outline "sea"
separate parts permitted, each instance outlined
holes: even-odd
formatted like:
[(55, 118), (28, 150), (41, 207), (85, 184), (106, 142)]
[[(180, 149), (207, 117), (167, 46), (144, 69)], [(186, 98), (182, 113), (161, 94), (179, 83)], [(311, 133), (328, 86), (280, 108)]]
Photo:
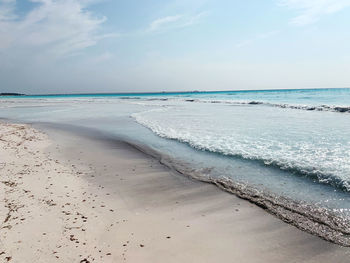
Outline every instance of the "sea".
[(237, 91), (150, 93), (39, 95), (31, 96), (0, 96), (0, 118), (13, 121), (35, 124), (52, 124), (98, 132), (112, 138), (125, 141), (157, 159), (163, 164), (185, 176), (216, 185), (226, 191), (248, 200), (285, 221), (303, 230), (344, 246), (350, 246), (350, 89), (346, 88), (326, 89), (252, 90)]

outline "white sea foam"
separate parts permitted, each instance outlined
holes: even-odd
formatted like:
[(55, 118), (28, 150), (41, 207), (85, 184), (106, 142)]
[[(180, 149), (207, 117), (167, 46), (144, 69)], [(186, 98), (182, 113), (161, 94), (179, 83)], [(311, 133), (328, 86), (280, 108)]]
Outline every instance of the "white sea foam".
[(194, 148), (242, 158), (261, 161), (268, 165), (273, 165), (283, 169), (295, 171), (302, 174), (315, 176), (320, 182), (336, 184), (350, 191), (350, 137), (347, 131), (350, 130), (350, 116), (333, 113), (307, 112), (302, 114), (292, 111), (262, 107), (251, 107), (242, 109), (235, 107), (213, 105), (209, 107), (194, 104), (186, 105), (182, 104), (178, 107), (165, 108), (142, 112), (133, 115), (137, 122), (147, 127), (161, 137), (172, 139), (187, 143)]

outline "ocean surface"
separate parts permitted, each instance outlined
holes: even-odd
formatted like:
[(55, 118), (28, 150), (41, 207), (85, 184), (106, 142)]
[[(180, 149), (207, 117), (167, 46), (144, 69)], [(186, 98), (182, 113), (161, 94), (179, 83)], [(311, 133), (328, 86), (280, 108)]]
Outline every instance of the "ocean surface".
[(343, 245), (349, 245), (350, 220), (350, 89), (307, 89), (301, 90), (232, 91), (226, 92), (190, 92), (186, 93), (114, 94), (51, 95), (16, 97), (0, 97), (0, 118), (29, 123), (52, 123), (69, 125), (83, 129), (97, 130), (107, 135), (133, 144), (159, 159), (164, 164), (182, 173), (200, 180), (210, 182), (228, 191), (250, 200), (284, 220), (304, 230)]

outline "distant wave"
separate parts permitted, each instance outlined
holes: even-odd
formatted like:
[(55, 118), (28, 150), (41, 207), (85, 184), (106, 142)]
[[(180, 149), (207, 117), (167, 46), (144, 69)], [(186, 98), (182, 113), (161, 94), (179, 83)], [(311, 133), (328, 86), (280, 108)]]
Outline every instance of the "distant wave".
[(125, 96), (127, 97), (103, 98), (37, 98), (36, 97), (34, 101), (25, 99), (2, 99), (0, 107), (4, 108), (9, 107), (20, 107), (22, 103), (23, 107), (25, 107), (37, 102), (43, 103), (41, 102), (52, 103), (79, 103), (86, 102), (84, 103), (105, 102), (109, 102), (117, 100), (127, 102), (129, 101), (129, 103), (133, 101), (146, 102), (141, 105), (147, 106), (146, 103), (150, 101), (150, 106), (152, 106), (151, 102), (156, 102), (158, 101), (162, 103), (167, 102), (171, 103), (176, 101), (188, 103), (205, 103), (216, 104), (235, 105), (258, 106), (274, 107), (284, 109), (302, 110), (304, 111), (333, 112), (345, 114), (350, 114), (350, 106), (334, 105), (305, 105), (282, 103), (275, 103), (263, 101), (245, 101), (223, 100), (208, 99), (188, 98), (175, 98), (171, 97), (167, 98), (161, 97), (152, 97), (148, 98), (138, 97), (137, 96), (133, 97)]
[(262, 105), (281, 108), (285, 108), (301, 110), (312, 111), (328, 111), (342, 113), (350, 113), (350, 106), (324, 105), (326, 104), (320, 105), (303, 105), (283, 103), (276, 103), (260, 101), (245, 101), (223, 100), (213, 100), (193, 98), (158, 98), (154, 97), (150, 98), (132, 97), (123, 97), (124, 100), (142, 99), (146, 101), (179, 101), (197, 103), (203, 103), (222, 104), (245, 105)]
[(312, 111), (330, 111), (344, 113), (350, 113), (350, 107), (344, 106), (337, 106), (321, 105), (317, 106), (299, 105), (283, 104), (279, 104), (263, 102), (256, 101), (252, 101), (245, 104), (254, 105), (262, 105), (260, 104), (267, 105), (282, 108), (286, 108), (303, 110)]
[(258, 101), (250, 101), (246, 102), (242, 101), (218, 100), (203, 100), (189, 99), (184, 100), (187, 102), (192, 102), (213, 103), (218, 103), (231, 104), (252, 105), (263, 105), (282, 108), (296, 109), (300, 110), (313, 111), (330, 111), (342, 113), (350, 113), (350, 106), (341, 106), (319, 105), (317, 106), (303, 105), (283, 104), (266, 102)]
[[(152, 97), (130, 96), (123, 96), (119, 97), (97, 97), (93, 98), (91, 97), (87, 97), (75, 98), (77, 97), (67, 98), (35, 98), (34, 101), (44, 101), (52, 103), (63, 102), (70, 102), (72, 103), (77, 102), (81, 103), (82, 102), (109, 101), (119, 100), (130, 101), (136, 100), (139, 101), (158, 101), (162, 102), (169, 101), (178, 101), (196, 103), (228, 104), (231, 105), (255, 105), (275, 107), (281, 108), (301, 110), (310, 111), (327, 111), (341, 113), (350, 113), (350, 106), (334, 105), (305, 105), (282, 103), (276, 103), (264, 101), (241, 101), (218, 99), (190, 98), (192, 97), (185, 98), (183, 97)], [(2, 102), (10, 105), (12, 104), (16, 106), (21, 103), (28, 104), (26, 103), (32, 101), (25, 99), (6, 99), (2, 98)]]

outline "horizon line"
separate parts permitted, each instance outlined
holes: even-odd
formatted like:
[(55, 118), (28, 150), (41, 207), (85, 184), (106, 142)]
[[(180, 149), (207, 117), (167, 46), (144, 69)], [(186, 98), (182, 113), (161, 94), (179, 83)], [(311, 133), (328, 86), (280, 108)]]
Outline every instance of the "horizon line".
[(179, 94), (202, 93), (213, 93), (236, 92), (255, 92), (278, 91), (283, 91), (306, 90), (316, 90), (339, 89), (350, 89), (350, 87), (337, 87), (335, 88), (303, 88), (269, 89), (264, 89), (258, 90), (254, 89), (238, 90), (220, 90), (214, 91), (216, 90), (203, 91), (199, 90), (187, 91), (170, 91), (148, 92), (105, 92), (97, 93), (99, 92), (87, 93), (59, 93), (37, 94), (28, 94), (12, 92), (0, 92), (0, 97), (1, 95), (2, 94), (17, 94), (17, 96), (23, 96), (27, 97), (32, 96), (58, 96), (81, 95), (126, 95), (130, 94), (137, 95), (144, 95), (148, 94), (152, 95), (159, 94)]

